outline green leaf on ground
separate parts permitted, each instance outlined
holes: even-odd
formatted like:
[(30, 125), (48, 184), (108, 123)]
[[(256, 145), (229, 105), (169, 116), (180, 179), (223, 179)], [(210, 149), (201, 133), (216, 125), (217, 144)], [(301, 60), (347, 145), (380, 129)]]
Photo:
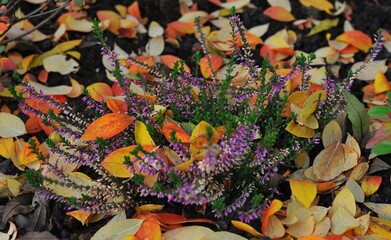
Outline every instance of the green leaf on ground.
[(364, 105), (355, 96), (348, 92), (345, 89), (343, 93), (347, 109), (348, 117), (352, 124), (353, 135), (358, 142), (361, 142), (362, 138), (368, 134), (370, 123), (370, 119), (368, 113), (367, 113)]
[(338, 25), (339, 19), (337, 18), (335, 19), (326, 19), (319, 22), (319, 24), (312, 28), (310, 32), (306, 35), (308, 36), (311, 36), (321, 32), (324, 31), (329, 30), (329, 29)]

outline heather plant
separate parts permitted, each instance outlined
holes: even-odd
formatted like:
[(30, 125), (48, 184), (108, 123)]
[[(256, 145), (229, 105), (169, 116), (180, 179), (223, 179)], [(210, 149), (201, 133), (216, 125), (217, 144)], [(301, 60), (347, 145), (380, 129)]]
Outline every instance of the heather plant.
[[(23, 93), (47, 106), (48, 111), (42, 112), (24, 100), (20, 94), (11, 89), (14, 96), (19, 99), (24, 113), (40, 117), (47, 126), (53, 128), (56, 137), (45, 140), (49, 153), (33, 138), (26, 144), (43, 164), (40, 170), (29, 170), (25, 173), (33, 186), (46, 197), (65, 204), (71, 209), (80, 209), (95, 213), (129, 209), (155, 198), (162, 198), (185, 205), (209, 205), (216, 217), (236, 216), (246, 222), (261, 216), (265, 206), (278, 192), (279, 173), (292, 164), (293, 160), (299, 153), (310, 151), (314, 145), (319, 143), (320, 131), (326, 123), (344, 110), (343, 91), (350, 88), (353, 75), (337, 84), (329, 77), (324, 80), (323, 89), (311, 92), (308, 71), (314, 55), (301, 55), (287, 74), (283, 74), (265, 59), (259, 67), (252, 57), (252, 50), (246, 38), (244, 25), (236, 14), (231, 15), (232, 53), (228, 59), (226, 75), (223, 80), (218, 80), (212, 66), (211, 53), (203, 34), (200, 22), (196, 21), (198, 36), (204, 52), (194, 53), (194, 62), (198, 67), (202, 55), (207, 56), (208, 64), (212, 72), (211, 80), (199, 76), (198, 68), (192, 74), (185, 70), (183, 61), (176, 62), (171, 72), (166, 73), (157, 65), (152, 67), (134, 57), (126, 59), (129, 64), (146, 70), (155, 77), (156, 82), (145, 78), (140, 74), (131, 77), (123, 71), (124, 67), (116, 52), (111, 49), (97, 23), (93, 23), (95, 35), (102, 49), (102, 54), (108, 55), (114, 69), (112, 73), (123, 92), (122, 96), (114, 101), (94, 101), (87, 91), (82, 101), (88, 111), (80, 114), (67, 103), (62, 103), (38, 90), (27, 82), (22, 81), (24, 87)], [(237, 85), (232, 82), (238, 63), (246, 69), (247, 76), (243, 85)], [(300, 73), (300, 86), (292, 91), (286, 86)], [(80, 166), (91, 175), (93, 179), (79, 172), (73, 172)], [(144, 94), (133, 91), (135, 85), (142, 89)], [(113, 103), (117, 104), (117, 112), (113, 110)]]

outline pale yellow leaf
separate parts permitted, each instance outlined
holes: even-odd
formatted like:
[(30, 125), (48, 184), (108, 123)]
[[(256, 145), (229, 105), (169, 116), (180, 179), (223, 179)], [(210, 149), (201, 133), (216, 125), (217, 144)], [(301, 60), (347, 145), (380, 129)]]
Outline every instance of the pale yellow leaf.
[(338, 207), (331, 219), (331, 232), (337, 235), (343, 234), (349, 230), (354, 228), (360, 226), (359, 222), (344, 208), (340, 207)]
[(336, 120), (331, 120), (325, 127), (322, 134), (322, 141), (325, 148), (331, 144), (338, 141), (341, 141), (342, 137), (342, 132), (341, 128), (337, 122)]

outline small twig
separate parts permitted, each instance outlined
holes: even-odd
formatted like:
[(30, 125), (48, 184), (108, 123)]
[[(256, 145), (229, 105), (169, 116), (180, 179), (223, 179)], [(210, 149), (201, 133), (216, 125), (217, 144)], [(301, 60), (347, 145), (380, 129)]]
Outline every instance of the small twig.
[(60, 11), (61, 10), (67, 7), (70, 3), (70, 1), (67, 1), (63, 6), (57, 9), (57, 11), (53, 12), (50, 16), (35, 26), (30, 30), (24, 33), (13, 38), (8, 39), (0, 42), (0, 45), (3, 45), (13, 41), (15, 41), (33, 32), (38, 29), (45, 24), (59, 13)]

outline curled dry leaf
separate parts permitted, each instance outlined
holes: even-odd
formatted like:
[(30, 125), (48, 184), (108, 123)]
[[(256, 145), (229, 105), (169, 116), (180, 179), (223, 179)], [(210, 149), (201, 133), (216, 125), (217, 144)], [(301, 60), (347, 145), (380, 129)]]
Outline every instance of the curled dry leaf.
[(66, 95), (71, 93), (72, 89), (72, 87), (64, 85), (57, 86), (53, 87), (49, 87), (44, 85), (37, 82), (32, 81), (28, 81), (30, 85), (34, 87), (34, 89), (38, 92), (42, 91), (41, 92), (46, 95)]

